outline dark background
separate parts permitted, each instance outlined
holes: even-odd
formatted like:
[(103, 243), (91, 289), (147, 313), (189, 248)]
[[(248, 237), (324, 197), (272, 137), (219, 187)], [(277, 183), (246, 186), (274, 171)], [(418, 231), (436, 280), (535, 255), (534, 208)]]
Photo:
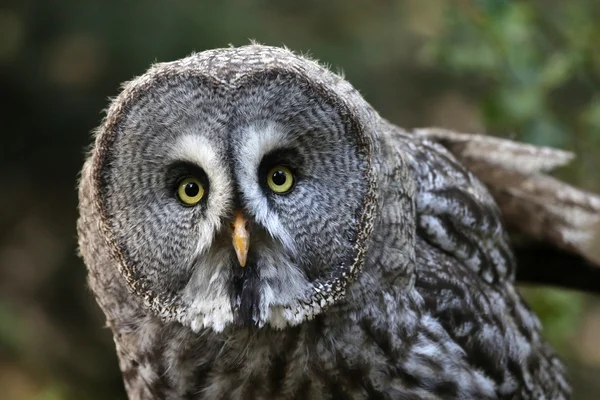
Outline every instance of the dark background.
[[(124, 395), (111, 337), (86, 286), (85, 267), (76, 254), (77, 178), (92, 129), (99, 124), (109, 97), (118, 94), (120, 83), (144, 72), (152, 62), (173, 60), (203, 49), (248, 44), (250, 39), (307, 53), (343, 72), (383, 116), (406, 128), (435, 125), (467, 132), (482, 132), (575, 151), (579, 158), (557, 175), (589, 190), (600, 192), (600, 3), (596, 0), (484, 1), (283, 0), (209, 1), (10, 1), (0, 5), (0, 351), (0, 399), (124, 399)], [(546, 335), (569, 363), (579, 399), (597, 399), (600, 392), (600, 306), (597, 298), (571, 292), (528, 288), (523, 291), (544, 323)]]

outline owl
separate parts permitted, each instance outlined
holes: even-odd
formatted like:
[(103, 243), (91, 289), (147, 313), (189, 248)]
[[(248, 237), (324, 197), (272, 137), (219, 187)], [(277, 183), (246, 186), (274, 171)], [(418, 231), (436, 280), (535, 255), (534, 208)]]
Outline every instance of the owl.
[[(511, 214), (499, 206), (487, 185), (475, 176), (477, 153), (466, 151), (464, 137), (437, 130), (406, 131), (384, 120), (345, 79), (313, 61), (283, 48), (254, 45), (205, 51), (177, 61), (153, 65), (145, 74), (125, 84), (121, 93), (112, 101), (80, 176), (78, 233), (80, 250), (89, 272), (89, 284), (113, 334), (126, 391), (132, 399), (567, 399), (571, 393), (564, 367), (542, 336), (540, 323), (515, 289), (516, 258), (502, 217)], [(497, 153), (485, 151), (497, 171), (510, 168), (502, 154), (517, 157), (530, 175), (552, 167), (543, 161), (561, 156), (558, 151), (545, 158), (499, 144)], [(514, 200), (531, 188), (521, 179), (522, 191), (506, 191)]]

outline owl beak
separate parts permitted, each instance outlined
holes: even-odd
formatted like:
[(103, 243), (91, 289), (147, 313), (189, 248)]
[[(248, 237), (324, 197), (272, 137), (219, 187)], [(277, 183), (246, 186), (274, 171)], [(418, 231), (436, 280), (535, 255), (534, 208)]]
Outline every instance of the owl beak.
[(233, 225), (233, 244), (240, 266), (243, 267), (246, 265), (249, 246), (249, 240), (250, 238), (248, 228), (248, 220), (244, 216), (241, 211), (236, 211), (235, 215), (235, 219)]

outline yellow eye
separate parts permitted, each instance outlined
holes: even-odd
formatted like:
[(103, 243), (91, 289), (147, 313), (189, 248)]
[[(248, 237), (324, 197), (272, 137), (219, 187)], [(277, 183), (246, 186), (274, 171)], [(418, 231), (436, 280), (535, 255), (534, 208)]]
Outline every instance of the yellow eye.
[(279, 194), (283, 194), (288, 192), (292, 189), (294, 182), (294, 177), (291, 171), (287, 167), (281, 166), (277, 166), (271, 169), (270, 169), (267, 175), (267, 184), (270, 189), (275, 193)]
[(204, 196), (204, 188), (201, 182), (196, 178), (192, 177), (188, 177), (181, 180), (178, 185), (177, 191), (177, 195), (180, 201), (186, 205), (192, 206), (197, 204)]

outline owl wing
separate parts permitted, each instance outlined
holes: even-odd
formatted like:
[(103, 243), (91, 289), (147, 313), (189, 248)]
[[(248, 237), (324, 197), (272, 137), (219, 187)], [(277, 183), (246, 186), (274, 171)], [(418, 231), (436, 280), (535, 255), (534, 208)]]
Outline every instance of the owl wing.
[[(517, 261), (502, 219), (503, 211), (484, 182), (457, 157), (437, 140), (395, 127), (383, 127), (385, 160), (401, 157), (414, 179), (414, 198), (416, 230), (415, 259), (415, 288), (424, 301), (425, 309), (449, 336), (450, 340), (464, 350), (470, 366), (493, 378), (498, 398), (539, 398), (542, 392), (553, 398), (568, 398), (569, 389), (564, 368), (540, 335), (541, 325), (522, 300), (514, 285)], [(395, 185), (387, 184), (381, 188), (389, 190)]]
[(474, 271), (487, 283), (497, 285), (513, 281), (515, 274), (515, 262), (504, 227), (501, 222), (500, 211), (496, 203), (485, 186), (476, 176), (457, 160), (455, 156), (437, 141), (415, 135), (392, 125), (387, 125), (382, 131), (387, 133), (384, 141), (391, 150), (389, 157), (397, 157), (401, 155), (415, 179), (416, 185), (414, 192), (417, 235), (430, 245), (452, 256), (454, 260)]
[(573, 154), (565, 151), (535, 146), (483, 135), (465, 134), (434, 128), (413, 130), (415, 135), (441, 144), (447, 149), (480, 180), (485, 184), (499, 206), (504, 224), (515, 239), (512, 244), (517, 258), (517, 280), (523, 282), (549, 284), (600, 293), (600, 196), (579, 189), (544, 174), (552, 169), (566, 164), (574, 158)]

